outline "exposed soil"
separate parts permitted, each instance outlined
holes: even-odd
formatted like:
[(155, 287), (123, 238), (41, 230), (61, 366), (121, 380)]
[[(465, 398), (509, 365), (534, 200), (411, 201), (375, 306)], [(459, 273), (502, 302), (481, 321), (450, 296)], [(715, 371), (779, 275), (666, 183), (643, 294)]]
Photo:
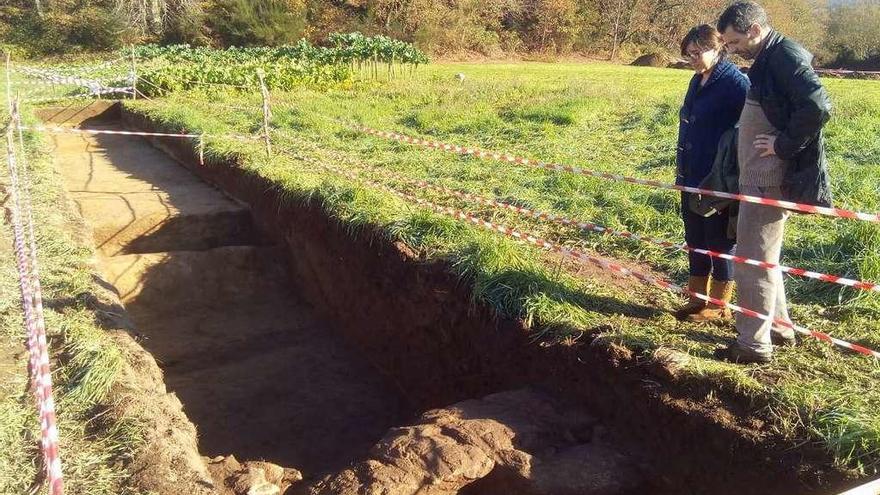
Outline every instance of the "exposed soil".
[(662, 68), (666, 67), (670, 63), (670, 58), (668, 55), (661, 53), (651, 53), (640, 56), (631, 63), (632, 66), (640, 66)]
[[(0, 337), (0, 397), (7, 397), (22, 393), (22, 387), (25, 386), (23, 376), (27, 376), (27, 363), (28, 359), (22, 339), (11, 338), (4, 335)], [(8, 297), (15, 297), (15, 294), (9, 294)]]
[(618, 446), (608, 443), (597, 420), (576, 410), (564, 407), (545, 394), (532, 390), (520, 390), (490, 395), (482, 399), (464, 401), (449, 407), (426, 412), (415, 424), (390, 431), (370, 452), (370, 458), (322, 480), (308, 489), (311, 495), (354, 495), (362, 493), (400, 493), (498, 495), (514, 493), (525, 495), (563, 495), (638, 494), (655, 492), (631, 458), (620, 453)]
[[(143, 344), (162, 366), (167, 386), (180, 397), (185, 412), (198, 427), (200, 453), (210, 456), (233, 454), (240, 459), (261, 459), (302, 469), (307, 482), (294, 484), (289, 493), (356, 493), (326, 487), (374, 487), (370, 473), (385, 472), (403, 488), (381, 483), (382, 493), (641, 493), (790, 494), (826, 492), (844, 482), (822, 453), (803, 447), (796, 449), (762, 429), (761, 418), (743, 404), (720, 400), (709, 403), (672, 384), (668, 377), (628, 351), (597, 340), (588, 345), (545, 347), (534, 345), (519, 322), (501, 319), (472, 301), (468, 289), (452, 277), (442, 263), (421, 263), (405, 246), (390, 244), (368, 229), (354, 235), (314, 205), (282, 202), (277, 187), (228, 162), (199, 165), (190, 142), (166, 139), (151, 141), (240, 203), (203, 184), (141, 140), (59, 135), (60, 163), (101, 248), (104, 273), (120, 294)], [(560, 429), (539, 427), (540, 419), (572, 416), (594, 416), (604, 434), (558, 436)], [(268, 477), (227, 457), (194, 469), (213, 472), (212, 491), (233, 490), (232, 471)], [(513, 392), (502, 397), (519, 402), (528, 414), (514, 414), (515, 404), (493, 409), (492, 393), (527, 388), (540, 392), (558, 413), (541, 416), (543, 400)], [(491, 422), (494, 441), (473, 442), (473, 431), (484, 431), (459, 403), (485, 397), (475, 408)], [(133, 128), (166, 130), (140, 116), (123, 112), (124, 123)], [(639, 483), (598, 490), (599, 480), (620, 479), (621, 473)], [(418, 412), (449, 406), (448, 413), (428, 414), (413, 422)], [(543, 468), (523, 469), (525, 458), (540, 460)], [(516, 431), (543, 431), (534, 443)], [(160, 493), (200, 493), (178, 487)], [(605, 466), (590, 474), (586, 466)]]

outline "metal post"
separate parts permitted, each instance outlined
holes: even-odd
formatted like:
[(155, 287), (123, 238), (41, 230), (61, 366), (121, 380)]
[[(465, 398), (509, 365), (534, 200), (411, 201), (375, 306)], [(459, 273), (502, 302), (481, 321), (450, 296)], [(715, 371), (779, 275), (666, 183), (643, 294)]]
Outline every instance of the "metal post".
[(257, 74), (261, 88), (262, 99), (263, 103), (263, 127), (264, 135), (267, 157), (271, 157), (270, 129), (269, 125), (270, 125), (271, 114), (269, 98), (269, 93), (264, 80), (264, 73), (262, 69), (257, 69)]

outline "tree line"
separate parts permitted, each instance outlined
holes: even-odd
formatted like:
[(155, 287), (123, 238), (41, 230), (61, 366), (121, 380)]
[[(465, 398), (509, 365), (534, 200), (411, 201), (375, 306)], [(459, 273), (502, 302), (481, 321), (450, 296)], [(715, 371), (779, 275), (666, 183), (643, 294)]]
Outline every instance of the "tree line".
[[(276, 0), (8, 0), (0, 9), (0, 43), (33, 56), (81, 51), (109, 50), (133, 43), (189, 43), (196, 46), (246, 46), (291, 44), (302, 38), (319, 43), (334, 32), (361, 32), (367, 35), (380, 34), (407, 41), (435, 56), (460, 56), (474, 55), (498, 57), (514, 54), (585, 55), (625, 61), (647, 51), (664, 51), (674, 54), (679, 41), (691, 26), (701, 23), (712, 23), (730, 0)], [(821, 65), (860, 68), (880, 68), (880, 0), (764, 0), (774, 26), (808, 46)]]

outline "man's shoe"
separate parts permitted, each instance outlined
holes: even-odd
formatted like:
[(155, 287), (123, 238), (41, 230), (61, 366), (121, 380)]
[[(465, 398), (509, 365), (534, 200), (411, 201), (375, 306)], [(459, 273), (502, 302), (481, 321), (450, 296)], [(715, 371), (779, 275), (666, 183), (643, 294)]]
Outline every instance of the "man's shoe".
[(745, 364), (750, 363), (766, 364), (771, 362), (772, 358), (770, 354), (760, 354), (750, 349), (742, 347), (735, 342), (726, 347), (719, 348), (714, 351), (714, 357), (717, 359), (735, 363)]
[(791, 336), (786, 336), (780, 333), (775, 331), (771, 331), (771, 341), (773, 345), (781, 347), (792, 347), (796, 346), (798, 342), (796, 337), (793, 333)]

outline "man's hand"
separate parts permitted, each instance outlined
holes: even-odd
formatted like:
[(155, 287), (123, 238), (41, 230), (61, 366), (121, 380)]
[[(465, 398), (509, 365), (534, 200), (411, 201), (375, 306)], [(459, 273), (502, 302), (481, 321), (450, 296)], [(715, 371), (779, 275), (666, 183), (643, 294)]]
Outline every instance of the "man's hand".
[(759, 157), (776, 156), (775, 147), (776, 136), (767, 134), (758, 134), (754, 140), (754, 144), (755, 148), (759, 150), (764, 150)]

